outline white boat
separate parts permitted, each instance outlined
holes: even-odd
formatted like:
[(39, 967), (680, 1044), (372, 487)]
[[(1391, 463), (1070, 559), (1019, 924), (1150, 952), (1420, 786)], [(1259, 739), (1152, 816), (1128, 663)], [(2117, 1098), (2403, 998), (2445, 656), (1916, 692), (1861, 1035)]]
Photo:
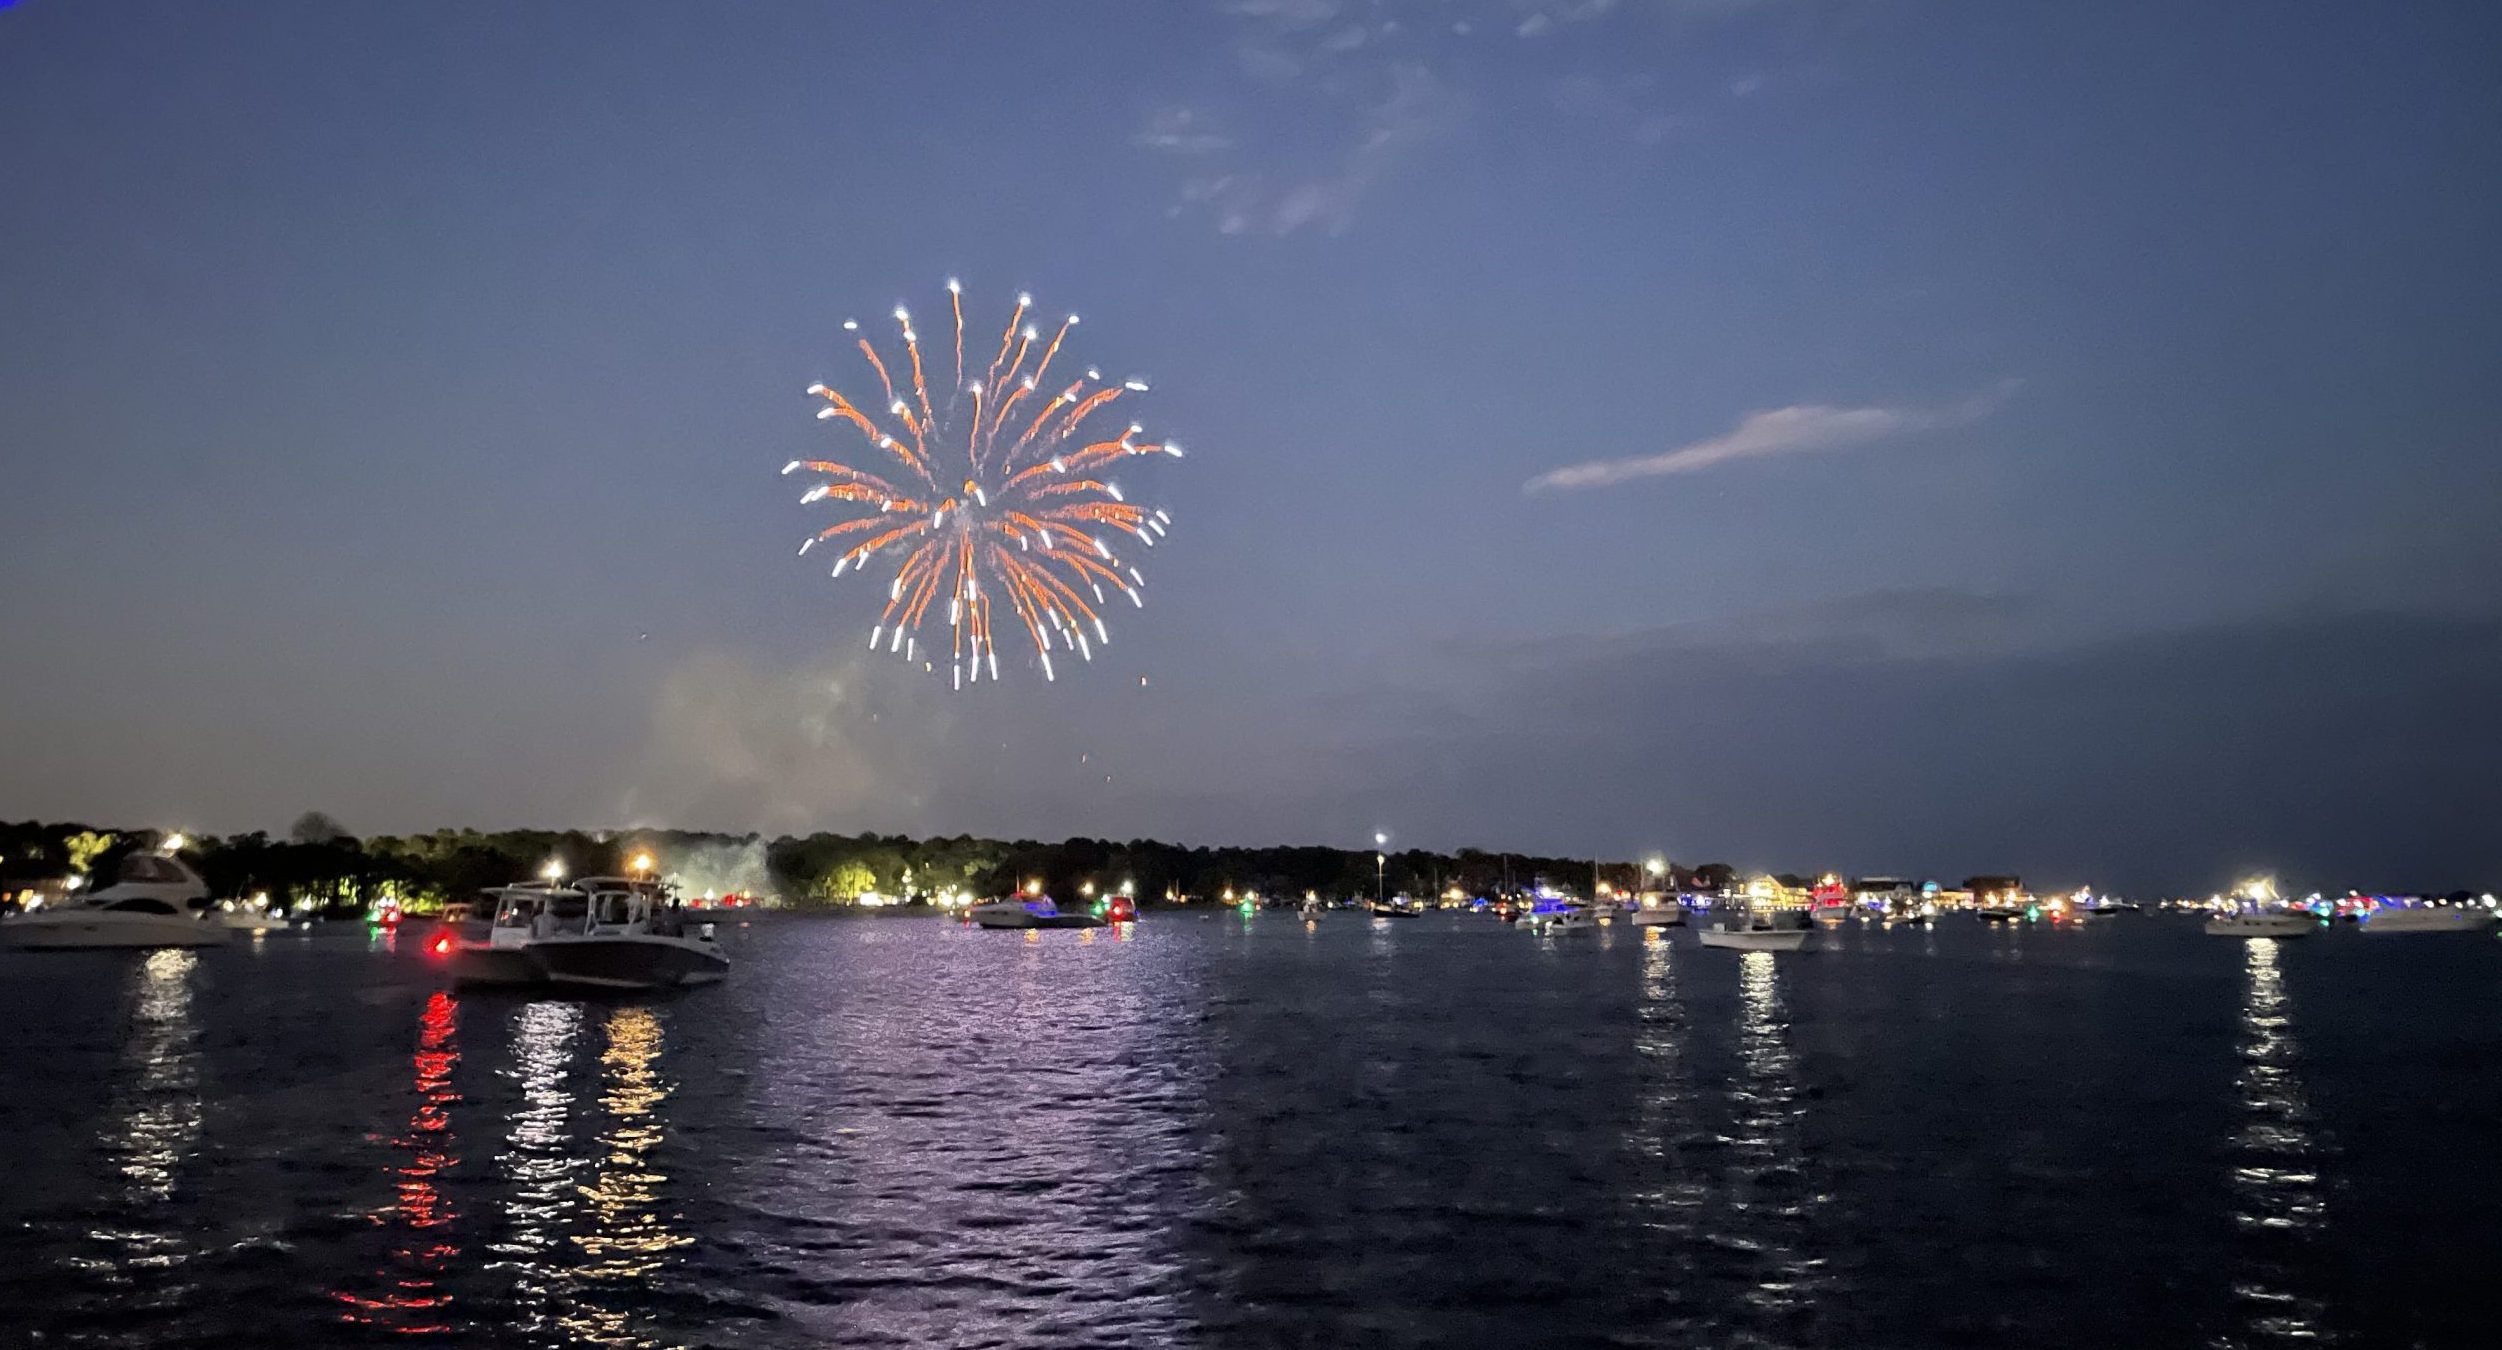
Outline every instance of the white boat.
[(1600, 926), (1601, 918), (1588, 908), (1576, 905), (1566, 907), (1543, 916), (1539, 931), (1550, 933), (1568, 933), (1594, 930)]
[(44, 949), (202, 947), (225, 945), (236, 931), (206, 915), (210, 905), (208, 889), (196, 873), (175, 856), (144, 852), (124, 859), (115, 883), (85, 896), (79, 903), (48, 908), (0, 920), (0, 948)]
[(2292, 938), (2308, 936), (2320, 927), (2319, 920), (2307, 914), (2285, 911), (2255, 911), (2231, 913), (2211, 918), (2203, 925), (2205, 933), (2212, 936), (2247, 938)]
[(1323, 914), (1324, 907), (1322, 903), (1316, 899), (1308, 899), (1301, 904), (1300, 915), (1306, 922), (1315, 921)]
[(1050, 896), (1019, 894), (973, 906), (966, 912), (971, 921), (980, 927), (988, 929), (1022, 929), (1096, 927), (1102, 924), (1101, 918), (1090, 913), (1060, 911)]
[(484, 892), (497, 900), (494, 914), (483, 937), (463, 937), (453, 933), (454, 948), (449, 952), (451, 974), (456, 983), (469, 986), (524, 987), (547, 983), (547, 971), (530, 948), (538, 938), (552, 934), (559, 923), (579, 924), (587, 909), (587, 895), (573, 888), (518, 884)]
[(284, 914), (251, 909), (220, 909), (212, 919), (235, 933), (253, 935), (287, 931), (294, 926)]
[(1672, 899), (1655, 902), (1647, 902), (1632, 912), (1630, 922), (1636, 927), (1646, 928), (1657, 927), (1684, 927), (1687, 923), (1687, 914), (1681, 903)]
[(2391, 935), (2412, 933), (2475, 932), (2491, 928), (2496, 920), (2492, 911), (2448, 906), (2392, 906), (2377, 909), (2359, 925), (2362, 933)]
[(1805, 948), (1815, 932), (1814, 921), (1806, 911), (1795, 909), (1760, 909), (1742, 905), (1716, 910), (1699, 934), (1703, 946), (1748, 951), (1797, 952)]
[(572, 886), (585, 897), (585, 911), (579, 920), (551, 919), (547, 934), (529, 939), (525, 949), (554, 985), (626, 990), (648, 990), (715, 983), (726, 977), (730, 963), (711, 934), (711, 925), (686, 921), (674, 898), (660, 884), (642, 878), (585, 878)]

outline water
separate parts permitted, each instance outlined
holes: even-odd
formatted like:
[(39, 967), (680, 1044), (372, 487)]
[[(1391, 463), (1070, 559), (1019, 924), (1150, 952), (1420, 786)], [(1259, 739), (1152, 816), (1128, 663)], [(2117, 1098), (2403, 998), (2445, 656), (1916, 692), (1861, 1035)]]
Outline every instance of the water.
[(1130, 932), (978, 933), (923, 919), (769, 921), (727, 934), (740, 964), (727, 985), (667, 999), (578, 1003), (446, 992), (423, 954), (291, 936), (213, 953), (0, 954), (0, 1345), (368, 1344), (405, 1335), (456, 1345), (1522, 1345), (2489, 1344), (2483, 1282), (2501, 1253), (2502, 1178), (2488, 1163), (2502, 1136), (2502, 941), (2448, 937), (2229, 942), (2154, 916), (2066, 932), (1946, 922), (1933, 931), (1847, 928), (1801, 958), (1719, 952), (1622, 928), (1548, 940), (1483, 919), (1239, 916), (1156, 914)]

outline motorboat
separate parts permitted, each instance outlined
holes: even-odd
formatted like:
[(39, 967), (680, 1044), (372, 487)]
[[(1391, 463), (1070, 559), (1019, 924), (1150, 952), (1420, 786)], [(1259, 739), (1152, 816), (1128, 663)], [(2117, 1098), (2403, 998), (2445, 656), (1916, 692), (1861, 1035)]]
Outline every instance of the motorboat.
[(1316, 898), (1308, 898), (1300, 905), (1300, 916), (1307, 922), (1316, 921), (1324, 911), (1324, 905)]
[(579, 925), (587, 912), (588, 896), (575, 888), (519, 884), (484, 891), (496, 904), (483, 936), (450, 929), (436, 938), (437, 949), (447, 955), (454, 983), (476, 987), (527, 987), (548, 983), (547, 971), (530, 946), (538, 938), (551, 935), (559, 924)]
[(1084, 911), (1069, 912), (1060, 910), (1053, 899), (1046, 895), (1016, 895), (970, 907), (967, 913), (971, 922), (985, 929), (1047, 929), (1100, 927), (1105, 922), (1100, 916)]
[(1600, 914), (1589, 908), (1577, 905), (1569, 905), (1541, 916), (1540, 932), (1559, 934), (1593, 930), (1601, 926), (1603, 921)]
[(1814, 921), (1807, 911), (1793, 908), (1761, 908), (1739, 905), (1717, 911), (1699, 933), (1703, 946), (1749, 951), (1796, 952), (1804, 949), (1815, 932)]
[(295, 926), (286, 915), (253, 908), (220, 908), (213, 916), (213, 921), (238, 934), (257, 935), (290, 930)]
[(2215, 916), (2205, 922), (2204, 931), (2207, 935), (2240, 938), (2296, 938), (2310, 935), (2322, 926), (2317, 918), (2306, 913), (2290, 911), (2243, 911)]
[(715, 983), (726, 977), (731, 962), (712, 936), (711, 924), (687, 922), (673, 896), (660, 883), (642, 878), (601, 877), (579, 880), (570, 887), (584, 896), (584, 912), (578, 920), (553, 919), (544, 925), (548, 932), (527, 941), (525, 949), (554, 985), (623, 990), (648, 990)]
[(207, 913), (212, 907), (207, 886), (189, 866), (168, 853), (135, 853), (123, 860), (114, 883), (85, 896), (79, 903), (48, 908), (0, 920), (0, 948), (37, 949), (212, 947), (229, 943), (237, 931)]
[(1682, 904), (1672, 898), (1647, 901), (1631, 913), (1630, 923), (1637, 928), (1659, 928), (1682, 927), (1688, 923), (1687, 914)]
[(2415, 933), (2471, 932), (2485, 931), (2495, 924), (2493, 911), (2451, 906), (2384, 906), (2377, 909), (2360, 923), (2360, 932), (2389, 935)]
[(1385, 902), (1378, 902), (1368, 906), (1369, 911), (1375, 918), (1400, 919), (1418, 917), (1422, 913), (1421, 909), (1413, 907), (1403, 897)]

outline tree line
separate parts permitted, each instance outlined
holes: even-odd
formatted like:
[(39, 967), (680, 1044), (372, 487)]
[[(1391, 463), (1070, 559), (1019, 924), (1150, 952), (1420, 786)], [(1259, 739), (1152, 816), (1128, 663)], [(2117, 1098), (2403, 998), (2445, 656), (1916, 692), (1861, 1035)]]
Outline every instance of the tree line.
[[(778, 837), (669, 830), (450, 830), (357, 838), (325, 814), (308, 813), (280, 838), (262, 832), (185, 838), (180, 851), (220, 899), (267, 895), (273, 905), (349, 915), (388, 899), (420, 914), (494, 886), (536, 879), (551, 867), (567, 877), (622, 874), (641, 855), (691, 898), (731, 894), (798, 906), (849, 906), (865, 895), (922, 899), (948, 891), (995, 897), (1035, 883), (1057, 897), (1128, 890), (1143, 903), (1186, 901), (1369, 897), (1379, 890), (1423, 897), (1454, 891), (1471, 897), (1524, 890), (1541, 881), (1584, 894), (1598, 881), (1628, 891), (1669, 880), (1686, 887), (1718, 887), (1734, 874), (1725, 864), (1672, 868), (1668, 878), (1646, 876), (1641, 862), (1481, 851), (1389, 850), (1377, 864), (1374, 850), (1320, 846), (1216, 847), (1086, 838), (1057, 841), (830, 833)], [(108, 881), (122, 856), (164, 846), (165, 832), (96, 827), (84, 823), (0, 822), (0, 894), (74, 872)]]

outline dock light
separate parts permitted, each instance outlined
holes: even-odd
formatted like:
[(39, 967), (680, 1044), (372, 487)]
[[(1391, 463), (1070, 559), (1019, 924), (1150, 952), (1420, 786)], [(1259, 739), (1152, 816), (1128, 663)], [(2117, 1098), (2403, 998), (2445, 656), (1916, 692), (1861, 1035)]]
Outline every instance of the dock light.
[(551, 858), (540, 868), (540, 876), (551, 886), (560, 883), (565, 874), (565, 865), (560, 858)]
[(1119, 888), (1119, 893), (1125, 897), (1133, 896), (1135, 892), (1134, 879), (1124, 879)]
[(188, 845), (189, 841), (187, 835), (181, 832), (175, 832), (165, 838), (161, 846), (161, 851), (169, 855), (179, 851)]
[(654, 861), (651, 855), (647, 853), (639, 853), (630, 861), (630, 869), (637, 874), (650, 873), (654, 867)]
[(1094, 896), (1096, 888), (1093, 881), (1089, 880), (1082, 883), (1079, 889), (1081, 896), (1089, 898)]
[(1233, 888), (1227, 887), (1223, 893), (1223, 899), (1230, 903), (1236, 899), (1236, 893)]

